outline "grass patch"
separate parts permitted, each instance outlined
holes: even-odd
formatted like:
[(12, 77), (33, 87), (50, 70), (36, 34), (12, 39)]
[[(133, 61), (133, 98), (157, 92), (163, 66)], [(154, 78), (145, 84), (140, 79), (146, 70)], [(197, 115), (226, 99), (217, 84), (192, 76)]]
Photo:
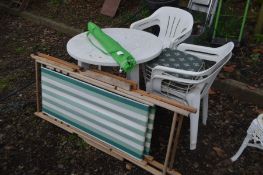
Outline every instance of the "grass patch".
[(0, 79), (0, 94), (4, 92), (8, 89), (8, 80), (3, 78), (4, 79)]
[(26, 52), (26, 49), (22, 47), (17, 47), (15, 50), (16, 53), (20, 54)]
[[(234, 2), (231, 0), (225, 0), (222, 5), (221, 12), (219, 19), (218, 26), (216, 30), (216, 37), (219, 38), (224, 38), (230, 40), (237, 40), (239, 36), (241, 29), (241, 25), (244, 17), (243, 17), (245, 10), (246, 2), (245, 0), (241, 2), (240, 1), (236, 2)], [(216, 16), (215, 16), (214, 21), (215, 23), (215, 20)]]

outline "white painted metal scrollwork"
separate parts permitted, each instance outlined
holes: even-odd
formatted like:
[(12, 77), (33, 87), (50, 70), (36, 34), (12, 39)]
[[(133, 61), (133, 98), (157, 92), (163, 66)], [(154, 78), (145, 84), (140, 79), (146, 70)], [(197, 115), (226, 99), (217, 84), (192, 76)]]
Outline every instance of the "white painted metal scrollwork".
[(255, 147), (259, 149), (263, 150), (263, 114), (260, 114), (257, 118), (253, 120), (250, 126), (247, 131), (247, 135), (238, 151), (237, 152), (231, 159), (232, 161), (236, 161), (238, 158), (242, 153), (247, 146)]

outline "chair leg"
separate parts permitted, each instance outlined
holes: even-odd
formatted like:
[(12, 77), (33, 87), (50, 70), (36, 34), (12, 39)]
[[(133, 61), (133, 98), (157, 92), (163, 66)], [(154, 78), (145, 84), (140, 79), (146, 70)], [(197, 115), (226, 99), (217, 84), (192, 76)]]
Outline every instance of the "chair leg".
[(243, 142), (241, 146), (237, 152), (232, 158), (231, 156), (231, 161), (233, 162), (237, 160), (247, 146), (250, 139), (249, 135), (247, 135)]
[(190, 116), (190, 150), (195, 150), (196, 148), (198, 133), (199, 118), (200, 106), (200, 95), (196, 95), (192, 96), (188, 96), (188, 99), (190, 100), (187, 100), (190, 106), (196, 107), (197, 111), (196, 113), (191, 113)]
[(145, 87), (146, 85), (146, 90), (147, 92), (151, 92), (152, 90), (150, 84), (150, 82), (148, 82), (144, 81), (146, 82)]
[(203, 106), (202, 111), (202, 122), (205, 126), (207, 124), (208, 112), (208, 104), (209, 94), (206, 94), (203, 98), (203, 104), (202, 108)]

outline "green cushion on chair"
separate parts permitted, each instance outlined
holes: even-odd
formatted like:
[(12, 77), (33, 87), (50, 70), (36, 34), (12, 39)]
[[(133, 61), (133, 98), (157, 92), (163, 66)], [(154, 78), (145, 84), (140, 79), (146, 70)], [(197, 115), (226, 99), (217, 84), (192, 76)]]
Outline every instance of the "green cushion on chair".
[[(204, 69), (204, 65), (205, 65), (203, 60), (197, 57), (178, 50), (166, 49), (160, 54), (160, 56), (153, 60), (147, 63), (145, 68), (146, 76), (146, 81), (149, 81), (151, 78), (152, 69), (157, 66), (163, 66), (172, 68), (185, 70), (189, 71), (198, 72)], [(178, 91), (187, 91), (193, 87), (192, 85), (184, 85), (176, 82), (166, 80), (162, 81), (162, 85), (163, 85), (169, 88), (164, 90), (165, 89), (161, 90), (166, 92), (164, 94), (169, 93), (170, 89), (172, 89)], [(195, 79), (198, 77), (196, 77), (185, 75), (174, 73), (164, 73), (177, 77), (187, 79)]]
[(184, 70), (197, 72), (201, 70), (203, 66), (203, 61), (199, 58), (197, 57), (178, 50), (167, 49), (163, 50), (163, 51), (160, 56), (153, 60), (147, 63), (147, 67), (152, 68), (159, 65), (160, 66), (170, 67), (171, 68), (182, 69)]

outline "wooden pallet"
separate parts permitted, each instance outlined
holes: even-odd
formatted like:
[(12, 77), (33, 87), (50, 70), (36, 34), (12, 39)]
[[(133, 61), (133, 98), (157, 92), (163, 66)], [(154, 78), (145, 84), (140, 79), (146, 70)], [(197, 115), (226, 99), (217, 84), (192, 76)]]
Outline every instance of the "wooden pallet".
[[(39, 54), (30, 56), (35, 59), (36, 71), (36, 83), (37, 105), (37, 110), (35, 115), (71, 133), (75, 133), (90, 145), (122, 161), (125, 160), (134, 164), (155, 175), (179, 175), (180, 173), (173, 168), (174, 160), (175, 162), (175, 155), (179, 137), (184, 116), (188, 116), (192, 112), (196, 112), (196, 109), (176, 101), (137, 89), (136, 83), (132, 82), (132, 81), (103, 72), (99, 71), (84, 71), (76, 65), (42, 53), (37, 53)], [(41, 109), (40, 66), (56, 71), (85, 82), (99, 87), (109, 91), (149, 105), (156, 105), (170, 110), (174, 112), (166, 153), (164, 164), (157, 161), (151, 156), (145, 156), (143, 160), (136, 159), (104, 142), (94, 138), (86, 133), (64, 122), (42, 113)]]

